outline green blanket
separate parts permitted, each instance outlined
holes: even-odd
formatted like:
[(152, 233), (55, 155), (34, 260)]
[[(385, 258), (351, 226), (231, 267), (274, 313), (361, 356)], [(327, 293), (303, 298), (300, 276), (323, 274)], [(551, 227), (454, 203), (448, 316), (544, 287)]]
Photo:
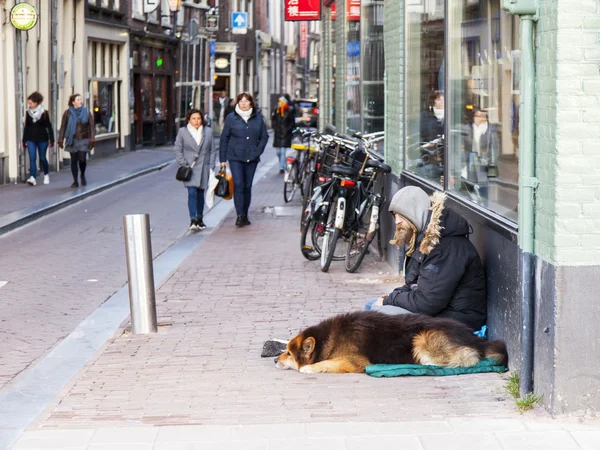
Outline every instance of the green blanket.
[(491, 358), (487, 358), (482, 360), (474, 366), (465, 368), (454, 368), (435, 366), (404, 364), (395, 365), (391, 364), (379, 364), (367, 366), (365, 370), (368, 375), (375, 377), (419, 376), (442, 376), (493, 372), (502, 373), (507, 371), (507, 366), (498, 365), (496, 360)]

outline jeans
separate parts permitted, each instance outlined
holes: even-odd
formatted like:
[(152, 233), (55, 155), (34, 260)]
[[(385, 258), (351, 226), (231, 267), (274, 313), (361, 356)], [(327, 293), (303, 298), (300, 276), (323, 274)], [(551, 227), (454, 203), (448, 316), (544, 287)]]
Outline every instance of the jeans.
[(204, 201), (204, 189), (193, 187), (187, 187), (188, 193), (188, 206), (190, 218), (192, 220), (197, 220), (199, 221), (203, 220)]
[(29, 155), (30, 161), (30, 176), (35, 178), (37, 173), (37, 153), (39, 153), (40, 162), (45, 176), (49, 173), (49, 168), (47, 159), (46, 154), (49, 143), (48, 141), (41, 142), (37, 142), (27, 141), (26, 143)]
[(286, 167), (286, 162), (287, 148), (276, 148), (277, 155), (279, 159), (280, 165), (280, 169), (285, 171)]
[(251, 192), (253, 180), (258, 164), (257, 162), (251, 162), (229, 161), (229, 164), (234, 184), (234, 200), (237, 216), (248, 216), (248, 212), (251, 201)]
[(412, 314), (412, 312), (408, 310), (403, 308), (390, 305), (382, 305), (372, 306), (380, 298), (378, 297), (368, 300), (363, 309), (363, 310), (367, 311), (369, 310), (381, 312), (389, 315)]

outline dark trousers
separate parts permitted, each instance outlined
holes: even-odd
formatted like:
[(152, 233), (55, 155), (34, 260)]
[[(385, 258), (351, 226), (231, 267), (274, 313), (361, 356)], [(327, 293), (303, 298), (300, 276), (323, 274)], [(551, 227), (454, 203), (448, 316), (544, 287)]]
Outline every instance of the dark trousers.
[(39, 152), (39, 157), (42, 168), (45, 176), (49, 173), (49, 167), (46, 155), (49, 142), (47, 141), (43, 142), (39, 142), (27, 141), (26, 144), (28, 150), (30, 161), (30, 176), (35, 178), (37, 173), (37, 155)]
[(203, 213), (205, 200), (204, 199), (204, 189), (193, 187), (187, 187), (188, 195), (188, 206), (190, 218), (192, 220), (203, 220)]
[(82, 178), (85, 174), (86, 166), (86, 162), (87, 152), (79, 151), (77, 152), (71, 152), (71, 170), (74, 181), (77, 182), (78, 172), (78, 165), (81, 172)]
[(251, 162), (229, 161), (229, 164), (233, 179), (234, 185), (234, 202), (237, 214), (237, 216), (247, 216), (251, 200), (251, 191), (254, 177), (258, 163), (256, 162)]

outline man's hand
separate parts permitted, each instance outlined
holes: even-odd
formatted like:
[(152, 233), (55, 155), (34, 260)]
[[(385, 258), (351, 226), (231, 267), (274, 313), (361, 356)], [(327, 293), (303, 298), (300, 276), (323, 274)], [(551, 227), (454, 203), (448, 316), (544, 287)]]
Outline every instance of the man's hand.
[(226, 169), (227, 165), (227, 163), (226, 162), (222, 162), (221, 161), (220, 166), (222, 169)]
[(383, 306), (383, 301), (386, 296), (382, 296), (382, 297), (378, 299), (374, 302), (372, 306)]

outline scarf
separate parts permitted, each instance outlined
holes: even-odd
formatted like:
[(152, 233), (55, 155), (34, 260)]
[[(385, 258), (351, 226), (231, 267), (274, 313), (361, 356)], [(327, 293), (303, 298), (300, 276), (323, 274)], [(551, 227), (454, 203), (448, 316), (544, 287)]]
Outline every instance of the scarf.
[(75, 137), (77, 128), (77, 123), (80, 122), (84, 124), (88, 124), (88, 112), (87, 107), (83, 106), (77, 109), (70, 105), (69, 110), (70, 113), (66, 129), (66, 146), (71, 146)]
[(488, 128), (488, 123), (484, 122), (478, 126), (473, 123), (473, 147), (472, 151), (478, 153), (480, 156), (481, 152), (481, 137), (487, 132)]
[(236, 105), (235, 110), (238, 115), (246, 122), (248, 122), (248, 121), (251, 116), (253, 112), (253, 108), (248, 109), (250, 110), (244, 111), (239, 108), (239, 105)]
[(32, 109), (30, 108), (28, 109), (28, 113), (32, 119), (34, 124), (35, 123), (40, 120), (45, 110), (44, 106), (40, 103), (36, 107)]
[(188, 130), (198, 146), (199, 146), (202, 140), (203, 132), (203, 127), (202, 125), (197, 129), (190, 124), (187, 125), (187, 130)]

